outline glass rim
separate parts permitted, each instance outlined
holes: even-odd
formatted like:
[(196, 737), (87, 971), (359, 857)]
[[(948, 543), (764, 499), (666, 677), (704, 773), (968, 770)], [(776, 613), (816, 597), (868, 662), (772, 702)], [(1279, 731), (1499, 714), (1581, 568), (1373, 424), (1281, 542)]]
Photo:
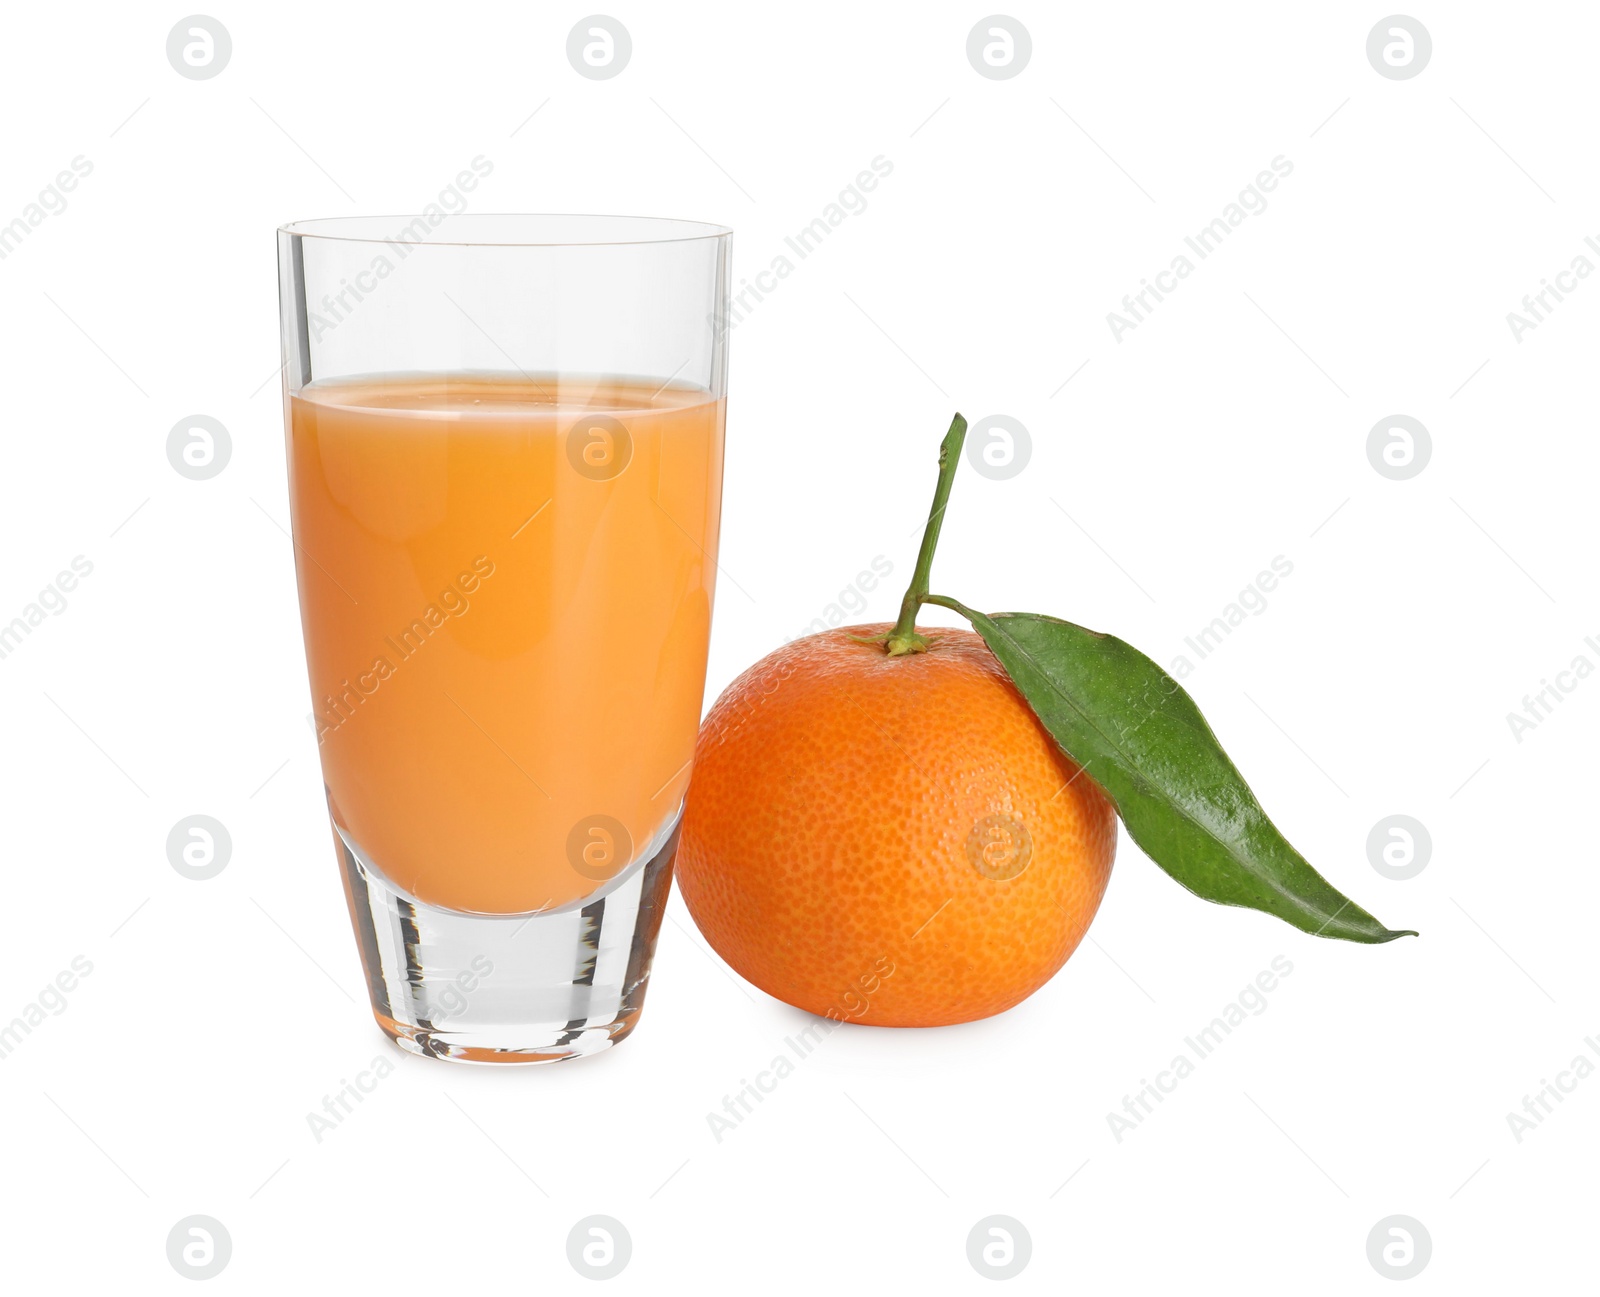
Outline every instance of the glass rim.
[[(733, 233), (731, 227), (688, 219), (588, 213), (458, 213), (446, 214), (436, 227), (428, 226), (428, 217), (422, 213), (318, 218), (282, 223), (277, 231), (292, 236), (355, 243), (391, 244), (399, 243), (420, 246), (503, 247), (593, 247), (658, 244), (727, 238)], [(453, 237), (466, 226), (479, 225), (492, 234), (485, 237)], [(564, 223), (561, 237), (537, 237), (537, 227), (545, 223), (555, 228)], [(417, 238), (412, 228), (420, 221), (427, 229), (426, 235)], [(589, 227), (589, 233), (573, 238), (575, 228)], [(504, 233), (492, 233), (497, 226), (504, 227)]]

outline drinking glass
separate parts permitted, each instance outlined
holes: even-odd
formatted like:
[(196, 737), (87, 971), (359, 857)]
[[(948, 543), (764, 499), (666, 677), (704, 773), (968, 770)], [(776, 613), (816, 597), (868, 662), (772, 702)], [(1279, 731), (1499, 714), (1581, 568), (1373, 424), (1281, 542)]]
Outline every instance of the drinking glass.
[(376, 1020), (401, 1047), (425, 1056), (477, 1062), (545, 1062), (598, 1052), (626, 1037), (640, 1014), (670, 874), (702, 701), (718, 542), (724, 437), (729, 230), (697, 222), (613, 216), (442, 214), (292, 222), (277, 232), (288, 467), (296, 569), (317, 740), (336, 852)]

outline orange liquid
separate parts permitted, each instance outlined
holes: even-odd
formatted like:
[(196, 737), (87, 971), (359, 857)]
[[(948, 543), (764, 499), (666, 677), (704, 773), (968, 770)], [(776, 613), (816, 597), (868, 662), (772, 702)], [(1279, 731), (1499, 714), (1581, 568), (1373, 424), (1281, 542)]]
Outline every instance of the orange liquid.
[(595, 892), (668, 829), (683, 800), (701, 707), (714, 584), (721, 486), (724, 404), (701, 391), (622, 382), (470, 375), (317, 382), (291, 398), (289, 457), (300, 597), (323, 771), (334, 822), (362, 857), (402, 891), (436, 906), (483, 913), (518, 913), (569, 905)]

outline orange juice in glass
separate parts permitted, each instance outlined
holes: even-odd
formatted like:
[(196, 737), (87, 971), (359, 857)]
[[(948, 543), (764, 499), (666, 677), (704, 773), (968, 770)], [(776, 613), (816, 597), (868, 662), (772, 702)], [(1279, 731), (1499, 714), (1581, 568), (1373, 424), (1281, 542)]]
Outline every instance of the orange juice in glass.
[(376, 1018), (402, 1046), (429, 1056), (484, 1062), (539, 1062), (592, 1053), (624, 1038), (638, 1018), (663, 905), (701, 707), (716, 569), (725, 401), (728, 231), (695, 223), (612, 217), (462, 217), (299, 222), (280, 231), (291, 512), (313, 712), (334, 838)]

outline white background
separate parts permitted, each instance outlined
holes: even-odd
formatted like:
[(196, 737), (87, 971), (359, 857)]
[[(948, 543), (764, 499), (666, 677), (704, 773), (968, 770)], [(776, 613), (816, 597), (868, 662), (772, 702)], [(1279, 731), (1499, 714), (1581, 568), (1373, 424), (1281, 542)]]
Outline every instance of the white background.
[[(94, 571), (0, 666), (6, 832), (0, 1023), (83, 955), (94, 970), (0, 1066), (5, 1142), (0, 1203), (9, 1291), (189, 1291), (165, 1257), (167, 1231), (192, 1212), (224, 1222), (234, 1250), (215, 1292), (378, 1291), (455, 1283), (588, 1292), (565, 1257), (568, 1229), (593, 1212), (623, 1221), (634, 1252), (614, 1291), (981, 1291), (965, 1239), (983, 1216), (1014, 1216), (1034, 1241), (1019, 1291), (1386, 1292), (1365, 1251), (1372, 1225), (1397, 1212), (1423, 1222), (1434, 1246), (1415, 1291), (1495, 1292), (1585, 1281), (1600, 1081), (1589, 1077), (1518, 1143), (1506, 1119), (1597, 1035), (1592, 727), (1600, 680), (1591, 676), (1519, 743), (1505, 717), (1600, 634), (1592, 580), (1597, 280), (1585, 282), (1519, 343), (1505, 316), (1600, 236), (1592, 5), (1429, 6), (1432, 62), (1413, 80), (1380, 77), (1364, 51), (1382, 6), (1023, 4), (1033, 59), (1013, 80), (980, 77), (964, 51), (984, 7), (949, 4), (622, 4), (633, 61), (612, 81), (580, 78), (564, 52), (581, 7), (284, 2), (211, 8), (233, 37), (232, 62), (213, 80), (180, 78), (164, 54), (177, 9), (141, 3), (10, 8), (0, 61), (3, 224), (81, 154), (94, 170), (0, 265), (7, 438), (0, 488), (0, 623), (20, 613), (76, 554)], [(934, 449), (953, 411), (1021, 419), (1034, 453), (1010, 481), (960, 474), (934, 585), (982, 608), (1041, 610), (1119, 633), (1166, 664), (1278, 554), (1295, 571), (1185, 682), (1280, 825), (1337, 886), (1414, 939), (1374, 948), (1311, 939), (1264, 915), (1204, 905), (1124, 843), (1092, 937), (1044, 990), (998, 1019), (937, 1031), (837, 1031), (720, 1144), (706, 1121), (806, 1020), (726, 971), (673, 898), (641, 1030), (615, 1054), (567, 1067), (489, 1072), (395, 1056), (370, 1019), (323, 811), (287, 537), (273, 228), (288, 218), (419, 210), (479, 153), (494, 162), (473, 211), (623, 211), (731, 224), (738, 275), (765, 265), (880, 153), (894, 173), (733, 332), (724, 545), (707, 697), (825, 610), (879, 554), (896, 570), (855, 621), (892, 617), (932, 486)], [(1254, 1016), (1120, 1144), (1106, 1119), (1279, 954), (1295, 970)], [(1105, 318), (1280, 154), (1294, 172), (1143, 324), (1116, 341)], [(208, 883), (177, 876), (164, 854), (169, 827), (196, 812), (228, 825), (232, 862)], [(184, 480), (166, 462), (168, 429), (197, 412), (230, 429), (232, 461), (211, 481)], [(1367, 461), (1368, 430), (1398, 412), (1429, 428), (1433, 457), (1410, 481), (1386, 480)], [(1411, 881), (1383, 878), (1367, 860), (1367, 833), (1395, 812), (1428, 826), (1433, 858)], [(305, 1116), (380, 1055), (397, 1069), (321, 1144)]]

